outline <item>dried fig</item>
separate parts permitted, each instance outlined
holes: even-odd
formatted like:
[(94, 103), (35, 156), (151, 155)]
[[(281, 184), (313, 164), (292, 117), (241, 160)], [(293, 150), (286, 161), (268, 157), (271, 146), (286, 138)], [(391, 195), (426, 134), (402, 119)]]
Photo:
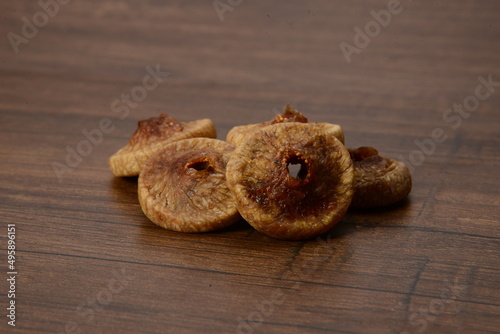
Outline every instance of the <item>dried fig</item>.
[(355, 177), (354, 184), (354, 195), (351, 204), (351, 208), (372, 208), (386, 206), (397, 202), (407, 197), (411, 190), (412, 184), (411, 174), (408, 168), (404, 163), (380, 156), (377, 150), (371, 147), (362, 147), (355, 149), (348, 149), (353, 161)]
[(237, 210), (233, 195), (227, 187), (226, 182), (226, 165), (235, 147), (220, 140), (205, 138), (192, 138), (171, 143), (155, 153), (148, 159), (140, 173), (138, 181), (138, 195), (142, 210), (149, 219), (156, 224), (167, 229), (182, 232), (204, 232), (219, 229), (238, 221), (241, 217)]
[[(315, 237), (327, 231), (342, 218), (350, 204), (353, 192), (353, 179), (354, 175), (351, 158), (346, 148), (332, 133), (308, 124), (293, 122), (273, 124), (255, 132), (234, 151), (227, 166), (228, 187), (234, 194), (238, 209), (245, 220), (258, 230), (268, 235), (282, 239), (306, 239)], [(290, 168), (294, 165), (300, 166), (298, 173), (291, 175)]]
[[(292, 110), (289, 103), (288, 105), (287, 103), (282, 114), (278, 115), (272, 120), (256, 124), (237, 126), (231, 129), (227, 134), (226, 141), (236, 146), (240, 144), (252, 135), (252, 134), (266, 126), (279, 123), (293, 122), (308, 123), (308, 119), (296, 110)], [(343, 143), (344, 139), (343, 133), (341, 128), (339, 125), (326, 123), (311, 123), (325, 130), (330, 131)]]
[(133, 176), (138, 175), (143, 165), (149, 156), (167, 144), (183, 139), (195, 137), (205, 137), (216, 138), (216, 133), (215, 126), (211, 120), (207, 119), (203, 119), (191, 122), (180, 122), (166, 114), (162, 113), (157, 117), (153, 117), (146, 120), (142, 120), (138, 122), (138, 127), (126, 145), (110, 157), (108, 161), (111, 170), (115, 176)]

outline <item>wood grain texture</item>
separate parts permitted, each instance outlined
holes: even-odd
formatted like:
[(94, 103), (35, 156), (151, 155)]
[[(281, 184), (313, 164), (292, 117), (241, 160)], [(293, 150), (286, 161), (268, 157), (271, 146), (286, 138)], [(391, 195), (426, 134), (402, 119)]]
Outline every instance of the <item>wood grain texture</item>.
[[(10, 31), (22, 36), (23, 16), (31, 20), (40, 9), (36, 2), (1, 2), (0, 45), (0, 294), (0, 332), (46, 333), (499, 333), (500, 324), (500, 230), (499, 223), (500, 135), (500, 85), (460, 124), (443, 118), (449, 109), (475, 94), (479, 75), (500, 82), (500, 2), (492, 1), (433, 2), (401, 0), (402, 11), (347, 63), (338, 44), (354, 42), (355, 30), (374, 19), (369, 12), (385, 9), (388, 1), (288, 1), (284, 4), (248, 0), (226, 12), (222, 22), (210, 1), (69, 1), (15, 53), (7, 37)], [(269, 120), (288, 102), (314, 121), (342, 124), (348, 147), (371, 145), (388, 157), (410, 159), (436, 128), (442, 128), (447, 138), (413, 168), (414, 187), (408, 200), (388, 209), (352, 211), (320, 241), (290, 242), (275, 240), (256, 232), (244, 221), (222, 231), (204, 234), (181, 234), (158, 228), (143, 215), (137, 199), (137, 179), (112, 177), (105, 160), (126, 142), (140, 120), (165, 112), (183, 121), (212, 118), (222, 140), (232, 126)], [(103, 118), (109, 118), (115, 128), (59, 181), (51, 163), (65, 163), (67, 148), (74, 149), (86, 138), (82, 131), (96, 129)], [(17, 328), (7, 326), (7, 226), (10, 222), (17, 225)], [(114, 101), (142, 84), (147, 68), (158, 65), (170, 74), (125, 116), (112, 107)]]

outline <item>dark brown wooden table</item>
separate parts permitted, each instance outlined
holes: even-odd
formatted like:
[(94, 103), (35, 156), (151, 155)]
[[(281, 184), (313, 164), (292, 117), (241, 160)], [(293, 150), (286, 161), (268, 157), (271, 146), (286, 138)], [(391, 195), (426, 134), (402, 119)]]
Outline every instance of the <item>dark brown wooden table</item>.
[[(2, 1), (0, 25), (0, 215), (0, 332), (30, 333), (500, 333), (500, 234), (499, 219), (500, 153), (500, 3), (496, 1), (330, 1), (274, 3), (262, 1), (70, 1), (42, 0), (46, 11), (35, 2)], [(404, 160), (412, 167), (414, 186), (409, 200), (386, 209), (350, 212), (322, 239), (298, 242), (276, 240), (256, 232), (244, 221), (222, 231), (203, 234), (180, 234), (157, 227), (143, 215), (137, 199), (137, 180), (112, 177), (106, 159), (126, 142), (140, 120), (165, 112), (183, 121), (209, 117), (216, 123), (220, 140), (233, 126), (270, 120), (288, 102), (313, 121), (342, 124), (348, 147), (373, 145), (385, 156)], [(15, 241), (15, 262), (8, 263), (9, 237)], [(145, 75), (156, 71), (156, 82)]]

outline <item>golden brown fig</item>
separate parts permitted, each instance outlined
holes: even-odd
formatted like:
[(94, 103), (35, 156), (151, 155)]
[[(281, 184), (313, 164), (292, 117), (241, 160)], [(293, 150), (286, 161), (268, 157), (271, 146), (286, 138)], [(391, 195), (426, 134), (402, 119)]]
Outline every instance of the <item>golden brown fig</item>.
[(156, 224), (167, 229), (182, 232), (204, 232), (211, 231), (225, 227), (237, 221), (241, 218), (237, 210), (233, 195), (227, 187), (226, 182), (226, 165), (235, 147), (220, 140), (205, 138), (192, 138), (171, 143), (152, 155), (145, 164), (139, 176), (138, 183), (138, 195), (142, 210), (149, 219)]
[[(343, 144), (332, 134), (310, 124), (293, 122), (274, 124), (261, 129), (235, 149), (227, 166), (227, 174), (228, 186), (235, 196), (238, 209), (245, 220), (262, 233), (281, 239), (306, 239), (315, 237), (327, 231), (342, 218), (350, 204), (353, 192), (353, 181), (354, 173), (350, 156)], [(290, 173), (292, 165), (300, 166), (298, 173)]]
[(191, 122), (180, 122), (171, 117), (167, 114), (162, 113), (159, 116), (144, 120), (138, 122), (138, 127), (130, 139), (127, 145), (119, 150), (109, 158), (108, 163), (112, 172), (116, 176), (133, 176), (138, 175), (143, 165), (150, 156), (167, 144), (183, 139), (195, 137), (203, 137), (216, 138), (216, 133), (215, 126), (211, 120), (207, 119), (203, 119)]
[(408, 168), (404, 163), (380, 156), (377, 150), (371, 147), (362, 147), (355, 149), (348, 149), (353, 161), (355, 174), (354, 189), (354, 194), (351, 205), (352, 208), (372, 208), (386, 206), (397, 202), (407, 197), (411, 190), (412, 184), (411, 174)]
[[(237, 126), (231, 129), (227, 135), (226, 140), (229, 143), (237, 146), (243, 142), (257, 131), (269, 125), (280, 123), (293, 122), (308, 123), (308, 119), (296, 110), (292, 110), (290, 104), (287, 103), (282, 114), (276, 116), (273, 120), (255, 124)], [(342, 142), (344, 142), (344, 136), (341, 128), (339, 125), (326, 123), (311, 123), (325, 130), (330, 131)]]

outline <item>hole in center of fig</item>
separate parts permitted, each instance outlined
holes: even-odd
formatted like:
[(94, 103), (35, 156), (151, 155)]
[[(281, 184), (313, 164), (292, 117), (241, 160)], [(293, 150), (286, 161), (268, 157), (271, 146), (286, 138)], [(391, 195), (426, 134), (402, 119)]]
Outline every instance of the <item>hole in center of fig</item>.
[(294, 178), (297, 179), (304, 180), (307, 178), (308, 172), (308, 167), (307, 163), (303, 160), (297, 157), (292, 157), (288, 163), (287, 166), (288, 173)]
[(198, 161), (195, 161), (191, 162), (186, 166), (189, 168), (195, 169), (197, 171), (201, 171), (205, 170), (210, 167), (210, 162), (206, 160), (202, 160)]

